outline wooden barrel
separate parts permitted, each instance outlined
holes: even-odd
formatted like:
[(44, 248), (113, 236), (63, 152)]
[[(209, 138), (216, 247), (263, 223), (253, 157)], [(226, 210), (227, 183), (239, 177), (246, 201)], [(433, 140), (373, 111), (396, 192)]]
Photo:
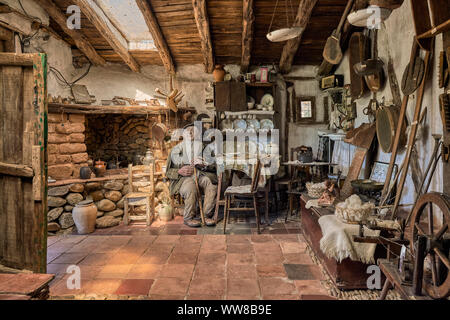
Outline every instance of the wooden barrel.
[[(377, 111), (376, 116), (376, 128), (377, 136), (381, 149), (386, 153), (392, 152), (398, 122), (399, 114), (399, 108), (394, 106), (383, 106)], [(399, 144), (399, 148), (403, 147), (406, 142), (406, 126), (407, 125), (403, 124)]]

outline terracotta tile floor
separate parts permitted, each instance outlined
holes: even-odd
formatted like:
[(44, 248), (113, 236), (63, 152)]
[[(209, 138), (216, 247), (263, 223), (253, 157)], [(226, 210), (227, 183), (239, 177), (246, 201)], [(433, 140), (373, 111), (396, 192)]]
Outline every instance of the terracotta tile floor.
[[(314, 264), (306, 252), (306, 245), (303, 238), (299, 233), (299, 223), (295, 221), (286, 223), (274, 221), (271, 226), (265, 226), (262, 234), (258, 235), (252, 222), (244, 221), (245, 226), (239, 225), (239, 220), (229, 226), (232, 234), (222, 235), (222, 227), (191, 229), (183, 225), (181, 216), (168, 223), (149, 227), (142, 225), (119, 226), (111, 229), (99, 230), (87, 236), (75, 235), (48, 237), (48, 272), (56, 274), (56, 278), (51, 284), (50, 292), (52, 296), (87, 294), (130, 296), (145, 296), (151, 299), (214, 299), (240, 300), (248, 299), (331, 299), (322, 285), (322, 277), (319, 267)], [(66, 268), (73, 264), (79, 265), (81, 273), (81, 288), (77, 290), (67, 289), (67, 279)]]

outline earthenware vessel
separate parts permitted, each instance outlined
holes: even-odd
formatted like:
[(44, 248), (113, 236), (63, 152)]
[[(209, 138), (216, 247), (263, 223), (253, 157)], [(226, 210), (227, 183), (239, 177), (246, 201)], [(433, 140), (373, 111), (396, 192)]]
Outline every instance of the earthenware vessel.
[(106, 163), (104, 161), (100, 161), (100, 160), (95, 162), (95, 168), (94, 166), (95, 173), (97, 177), (103, 177), (106, 172)]
[(80, 178), (83, 179), (90, 179), (92, 172), (91, 168), (88, 166), (84, 167), (81, 167), (80, 170)]
[(215, 65), (215, 67), (213, 71), (213, 76), (215, 81), (218, 82), (224, 81), (224, 78), (226, 73), (223, 67), (223, 65), (217, 64), (219, 65)]
[(79, 202), (73, 209), (72, 212), (73, 219), (77, 228), (78, 234), (86, 234), (94, 232), (95, 228), (96, 221), (97, 215), (97, 208), (91, 199)]
[(169, 221), (173, 219), (173, 210), (172, 206), (168, 204), (162, 203), (159, 212), (159, 218), (163, 221)]
[(153, 154), (151, 150), (147, 150), (146, 153), (145, 157), (141, 157), (141, 159), (140, 159), (143, 165), (148, 166), (154, 163), (154, 158)]

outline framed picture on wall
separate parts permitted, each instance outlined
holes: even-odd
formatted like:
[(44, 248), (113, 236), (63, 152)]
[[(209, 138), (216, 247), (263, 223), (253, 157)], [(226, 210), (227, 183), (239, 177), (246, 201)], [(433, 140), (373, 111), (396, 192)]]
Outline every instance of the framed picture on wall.
[(296, 106), (295, 111), (296, 122), (301, 123), (311, 123), (316, 121), (316, 112), (315, 97), (313, 96), (299, 96), (301, 97), (297, 97), (297, 102)]

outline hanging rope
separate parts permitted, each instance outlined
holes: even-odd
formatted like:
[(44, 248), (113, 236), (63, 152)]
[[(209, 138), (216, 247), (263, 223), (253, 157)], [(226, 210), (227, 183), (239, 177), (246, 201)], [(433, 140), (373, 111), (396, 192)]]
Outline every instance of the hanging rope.
[(290, 26), (289, 21), (288, 6), (288, 0), (285, 0), (285, 5), (286, 15), (287, 27), (288, 27)]
[(280, 0), (277, 0), (275, 6), (272, 16), (268, 31), (268, 33), (270, 33), (273, 22), (275, 15), (276, 10), (278, 5), (278, 1)]

